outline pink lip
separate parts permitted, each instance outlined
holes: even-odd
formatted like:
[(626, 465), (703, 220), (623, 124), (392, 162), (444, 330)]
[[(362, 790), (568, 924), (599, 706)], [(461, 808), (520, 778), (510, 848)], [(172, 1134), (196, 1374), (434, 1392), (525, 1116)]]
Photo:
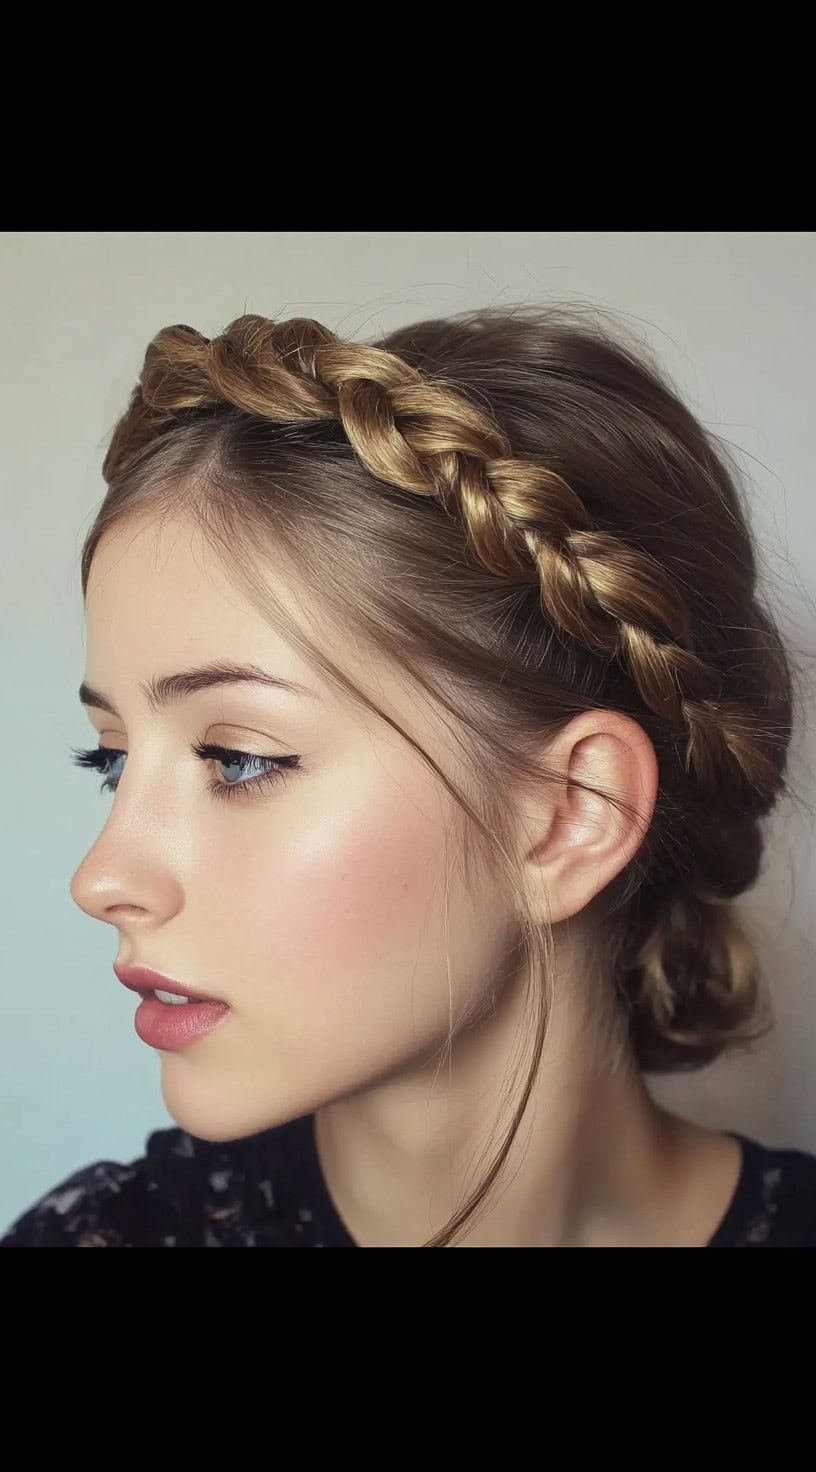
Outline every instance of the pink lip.
[(116, 962), (112, 968), (121, 983), (130, 989), (143, 995), (158, 989), (193, 999), (225, 1004), (222, 999), (213, 997), (209, 994), (187, 987), (157, 971), (142, 965), (133, 964), (127, 965)]
[[(217, 1028), (232, 1015), (229, 1004), (188, 988), (159, 972), (141, 965), (127, 965), (116, 962), (113, 969), (122, 984), (140, 995), (141, 1001), (134, 1018), (134, 1027), (140, 1040), (161, 1051), (173, 1052), (185, 1049)], [(152, 995), (157, 988), (190, 999), (186, 1006), (174, 1005)]]

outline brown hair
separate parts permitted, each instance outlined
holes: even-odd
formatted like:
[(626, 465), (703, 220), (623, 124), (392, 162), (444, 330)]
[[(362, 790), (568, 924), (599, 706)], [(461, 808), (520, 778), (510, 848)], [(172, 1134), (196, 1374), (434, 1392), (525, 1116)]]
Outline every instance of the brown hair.
[[(605, 960), (595, 1008), (641, 1070), (656, 1073), (703, 1067), (729, 1048), (748, 1046), (770, 1027), (753, 946), (729, 903), (755, 883), (763, 851), (760, 822), (782, 792), (792, 713), (792, 672), (780, 635), (758, 594), (756, 557), (732, 466), (645, 352), (586, 314), (550, 309), (484, 312), (400, 328), (375, 345), (342, 341), (318, 322), (242, 316), (212, 341), (183, 325), (164, 328), (151, 342), (127, 409), (115, 429), (102, 469), (109, 488), (83, 546), (83, 595), (99, 535), (132, 510), (191, 511), (237, 581), (314, 665), (392, 726), (420, 753), (457, 802), (465, 862), (477, 853), (516, 904), (532, 1002), (531, 1062), (518, 1104), (489, 1170), (452, 1219), (425, 1246), (447, 1245), (485, 1200), (509, 1153), (537, 1074), (551, 1008), (555, 956), (550, 929), (524, 915), (506, 798), (517, 782), (556, 780), (539, 755), (545, 741), (583, 709), (624, 710), (644, 727), (658, 756), (659, 788), (654, 814), (636, 856), (594, 902)], [(467, 793), (326, 654), (326, 618), (408, 675), (444, 715), (471, 774)], [(314, 639), (292, 621), (263, 580), (263, 547), (287, 561), (312, 600)]]

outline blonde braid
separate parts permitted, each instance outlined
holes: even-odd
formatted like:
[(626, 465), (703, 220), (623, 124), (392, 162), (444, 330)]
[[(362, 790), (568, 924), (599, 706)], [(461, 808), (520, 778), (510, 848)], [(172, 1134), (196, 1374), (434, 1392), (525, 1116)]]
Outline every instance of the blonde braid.
[(628, 669), (647, 708), (685, 733), (685, 766), (719, 800), (729, 779), (748, 815), (759, 816), (770, 808), (782, 785), (773, 732), (762, 729), (751, 712), (721, 696), (721, 677), (693, 647), (694, 635), (687, 607), (671, 575), (644, 551), (595, 526), (581, 500), (558, 474), (533, 460), (514, 458), (510, 441), (492, 417), (445, 383), (431, 380), (393, 354), (372, 346), (343, 341), (317, 322), (298, 318), (280, 323), (247, 314), (211, 341), (187, 326), (170, 327), (157, 334), (147, 350), (142, 376), (106, 456), (104, 473), (109, 480), (123, 462), (177, 422), (180, 412), (221, 401), (248, 414), (282, 422), (338, 420), (355, 452), (372, 474), (398, 487), (437, 498), (449, 514), (460, 518), (472, 556), (496, 576), (539, 584), (543, 612), (561, 630), (599, 654), (618, 660)]

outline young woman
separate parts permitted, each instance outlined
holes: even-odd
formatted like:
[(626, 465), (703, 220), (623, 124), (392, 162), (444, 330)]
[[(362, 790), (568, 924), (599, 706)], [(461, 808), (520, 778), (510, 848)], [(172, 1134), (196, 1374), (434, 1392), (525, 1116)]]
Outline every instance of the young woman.
[(588, 318), (550, 309), (425, 322), (393, 332), (377, 346), (343, 341), (314, 321), (241, 317), (211, 341), (185, 325), (158, 332), (103, 464), (108, 490), (82, 552), (88, 663), (80, 693), (100, 744), (76, 757), (116, 793), (102, 831), (71, 880), (74, 901), (117, 932), (116, 976), (139, 995), (135, 1031), (159, 1053), (163, 1099), (178, 1127), (151, 1133), (141, 1159), (86, 1165), (33, 1206), (7, 1231), (2, 1246), (762, 1247), (816, 1245), (816, 1156), (695, 1125), (653, 1102), (643, 1076), (697, 1068), (764, 1035), (772, 1024), (755, 958), (734, 906), (759, 874), (763, 820), (782, 793), (792, 718), (792, 665), (757, 588), (755, 547), (727, 459), (646, 356)]

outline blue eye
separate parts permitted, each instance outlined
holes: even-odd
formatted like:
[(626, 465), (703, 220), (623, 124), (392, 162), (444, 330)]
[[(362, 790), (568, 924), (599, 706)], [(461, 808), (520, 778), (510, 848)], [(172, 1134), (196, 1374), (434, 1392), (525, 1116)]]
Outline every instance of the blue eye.
[[(241, 778), (246, 777), (249, 771), (255, 771), (248, 781), (211, 781), (207, 788), (217, 798), (230, 799), (236, 796), (252, 796), (262, 787), (285, 779), (285, 772), (299, 768), (300, 757), (293, 755), (274, 757), (264, 757), (211, 744), (198, 742), (193, 744), (191, 750), (203, 761), (215, 761)], [(74, 764), (99, 771), (105, 776), (100, 790), (116, 791), (121, 773), (114, 774), (113, 768), (119, 757), (126, 757), (127, 753), (120, 748), (100, 747), (80, 750), (72, 747)]]

